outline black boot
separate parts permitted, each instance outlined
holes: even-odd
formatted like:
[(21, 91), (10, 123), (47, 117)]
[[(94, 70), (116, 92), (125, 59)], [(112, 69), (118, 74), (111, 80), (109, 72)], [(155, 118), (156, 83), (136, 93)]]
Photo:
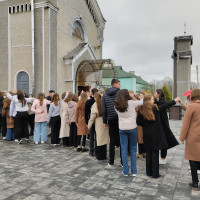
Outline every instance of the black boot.
[(192, 182), (194, 183), (189, 183), (189, 187), (193, 190), (197, 191), (198, 189), (198, 183), (196, 183)]

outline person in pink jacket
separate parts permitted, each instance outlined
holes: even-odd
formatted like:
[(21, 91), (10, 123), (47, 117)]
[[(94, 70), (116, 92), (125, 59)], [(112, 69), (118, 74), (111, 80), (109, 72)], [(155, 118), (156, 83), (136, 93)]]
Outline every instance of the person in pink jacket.
[(48, 118), (47, 111), (47, 105), (48, 105), (52, 102), (45, 99), (45, 95), (43, 93), (39, 93), (36, 100), (34, 102), (31, 108), (31, 111), (35, 112), (35, 123), (34, 140), (35, 144), (39, 144), (38, 143), (40, 140), (40, 134), (41, 136), (41, 143), (44, 143), (47, 139), (47, 116)]

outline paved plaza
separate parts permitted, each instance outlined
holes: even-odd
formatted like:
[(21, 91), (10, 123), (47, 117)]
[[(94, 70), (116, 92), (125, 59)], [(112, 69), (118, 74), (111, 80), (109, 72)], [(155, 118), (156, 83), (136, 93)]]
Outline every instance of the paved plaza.
[[(191, 176), (188, 171), (188, 161), (183, 159), (184, 151), (184, 145), (180, 145), (170, 150), (167, 157), (168, 161), (167, 165), (160, 166), (161, 178), (157, 179), (148, 178), (145, 174), (145, 159), (141, 160), (137, 160), (138, 172), (137, 177), (125, 177), (121, 174), (122, 170), (119, 157), (119, 149), (116, 147), (116, 157), (115, 166), (109, 168), (106, 161), (98, 161), (93, 157), (89, 157), (88, 152), (82, 153), (77, 153), (74, 149), (61, 146), (54, 147), (50, 146), (50, 141), (46, 144), (35, 145), (34, 143), (18, 145), (16, 142), (1, 141), (0, 142), (0, 200), (6, 199), (9, 200), (33, 200), (52, 199), (56, 200), (63, 199), (70, 199), (93, 200), (97, 199), (104, 200), (113, 200), (117, 199), (122, 200), (134, 199), (139, 200), (155, 199), (160, 200), (170, 199), (179, 200), (200, 200), (200, 192), (189, 189), (188, 184), (191, 180)], [(182, 121), (172, 121), (171, 119), (170, 124), (172, 129), (178, 138)]]

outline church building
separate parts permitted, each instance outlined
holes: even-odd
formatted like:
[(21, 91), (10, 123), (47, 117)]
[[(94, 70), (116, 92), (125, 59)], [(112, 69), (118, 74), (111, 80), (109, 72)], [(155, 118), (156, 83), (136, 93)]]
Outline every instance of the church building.
[(0, 0), (0, 69), (1, 73), (0, 80), (0, 90), (6, 90), (10, 91), (19, 89), (23, 89), (28, 94), (32, 93), (35, 95), (40, 92), (48, 94), (48, 90), (52, 89), (59, 93), (69, 90), (73, 92), (78, 92), (82, 87), (86, 87), (96, 86), (97, 78), (98, 74), (96, 70), (101, 68), (95, 68), (96, 63), (100, 66), (111, 61), (102, 61), (103, 34), (106, 22), (98, 5), (97, 0)]

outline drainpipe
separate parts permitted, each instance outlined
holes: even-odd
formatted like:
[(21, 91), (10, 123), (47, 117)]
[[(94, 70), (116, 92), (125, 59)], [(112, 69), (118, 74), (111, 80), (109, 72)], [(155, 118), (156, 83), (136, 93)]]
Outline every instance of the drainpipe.
[(32, 41), (32, 94), (36, 95), (35, 94), (35, 56), (34, 51), (35, 53), (34, 40), (34, 0), (30, 0), (31, 2), (30, 1), (31, 5), (31, 25)]

